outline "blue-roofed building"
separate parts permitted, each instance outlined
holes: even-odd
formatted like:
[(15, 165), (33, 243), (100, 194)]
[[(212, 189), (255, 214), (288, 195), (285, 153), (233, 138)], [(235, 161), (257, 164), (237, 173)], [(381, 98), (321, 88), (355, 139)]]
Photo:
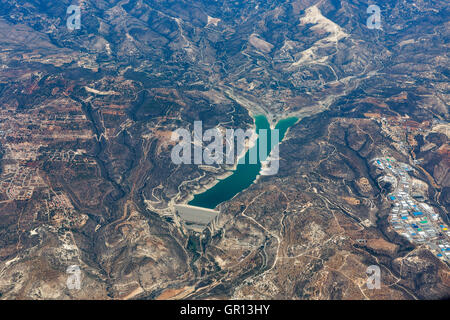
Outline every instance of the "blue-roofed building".
[(391, 201), (392, 200), (395, 200), (397, 198), (393, 196), (390, 196)]
[(415, 212), (413, 212), (414, 217), (415, 216), (419, 216), (423, 215), (423, 213), (419, 211)]

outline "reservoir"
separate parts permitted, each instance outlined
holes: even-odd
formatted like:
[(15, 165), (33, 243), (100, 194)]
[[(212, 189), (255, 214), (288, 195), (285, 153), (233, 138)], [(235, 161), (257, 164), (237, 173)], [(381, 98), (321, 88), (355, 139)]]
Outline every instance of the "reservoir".
[[(258, 159), (256, 164), (249, 164), (249, 155), (250, 151), (249, 149), (245, 155), (246, 159), (244, 163), (238, 165), (231, 175), (224, 179), (219, 181), (216, 185), (202, 193), (195, 195), (193, 200), (189, 201), (189, 205), (212, 209), (221, 203), (228, 200), (232, 199), (235, 195), (249, 187), (255, 180), (259, 174), (261, 169), (261, 162), (266, 159), (259, 159), (259, 151), (258, 154)], [(279, 139), (281, 142), (288, 128), (297, 122), (298, 118), (294, 117), (290, 117), (279, 121), (276, 125), (275, 128), (279, 130)], [(267, 119), (264, 115), (258, 115), (254, 117), (257, 134), (262, 129), (270, 130), (270, 125)], [(268, 155), (272, 149), (273, 145), (270, 139), (271, 134), (268, 134), (267, 152), (264, 154)], [(255, 144), (252, 148), (258, 148), (259, 144), (259, 137)]]

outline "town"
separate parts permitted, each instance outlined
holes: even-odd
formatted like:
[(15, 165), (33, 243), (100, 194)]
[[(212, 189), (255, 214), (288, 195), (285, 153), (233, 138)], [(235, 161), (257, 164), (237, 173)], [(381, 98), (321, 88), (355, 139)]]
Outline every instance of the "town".
[(393, 203), (389, 215), (389, 221), (392, 228), (398, 233), (405, 237), (411, 242), (417, 244), (425, 244), (436, 256), (445, 261), (450, 262), (450, 232), (447, 224), (444, 223), (442, 219), (432, 206), (424, 202), (424, 196), (414, 193), (417, 182), (412, 179), (408, 173), (414, 170), (409, 165), (399, 162), (392, 158), (387, 157), (374, 159), (375, 165), (385, 173), (387, 177), (391, 177), (395, 178), (394, 184), (396, 189), (388, 195), (388, 199)]

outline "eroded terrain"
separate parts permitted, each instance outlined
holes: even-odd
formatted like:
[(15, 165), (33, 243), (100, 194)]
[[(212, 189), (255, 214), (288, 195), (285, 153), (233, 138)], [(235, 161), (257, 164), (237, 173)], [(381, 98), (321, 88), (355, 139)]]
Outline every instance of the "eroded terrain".
[[(450, 293), (450, 266), (425, 244), (415, 243), (398, 233), (390, 223), (392, 183), (374, 166), (374, 159), (389, 157), (410, 166), (421, 198), (448, 225), (450, 202), (448, 96), (448, 64), (449, 9), (446, 1), (386, 1), (381, 3), (383, 30), (366, 28), (368, 1), (315, 1), (311, 0), (223, 2), (199, 1), (81, 0), (81, 29), (70, 31), (66, 26), (68, 1), (0, 0), (0, 141), (1, 155), (0, 192), (0, 296), (4, 299), (151, 299), (212, 298), (283, 299), (443, 299)], [(229, 173), (227, 166), (174, 165), (170, 158), (172, 132), (178, 128), (192, 129), (195, 120), (203, 120), (203, 128), (253, 128), (252, 115), (264, 114), (273, 122), (292, 115), (302, 119), (289, 130), (280, 147), (280, 170), (277, 175), (261, 177), (257, 183), (217, 208), (222, 213), (202, 234), (188, 231), (174, 212), (173, 204), (185, 202)], [(81, 289), (71, 291), (66, 284), (69, 265), (79, 265), (82, 272)], [(367, 289), (367, 266), (378, 265), (381, 269), (381, 289)]]

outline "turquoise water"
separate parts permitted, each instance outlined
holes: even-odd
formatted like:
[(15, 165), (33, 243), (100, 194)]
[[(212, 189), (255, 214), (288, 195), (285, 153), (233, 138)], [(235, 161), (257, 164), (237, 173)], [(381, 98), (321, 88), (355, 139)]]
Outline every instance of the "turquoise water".
[[(238, 164), (232, 175), (220, 181), (211, 188), (200, 194), (195, 195), (193, 200), (188, 203), (190, 205), (213, 209), (219, 204), (232, 198), (237, 194), (250, 186), (254, 182), (260, 171), (261, 167), (260, 161), (266, 158), (259, 159), (259, 151), (258, 154), (258, 160), (256, 164), (249, 164), (249, 156), (250, 150), (248, 150), (245, 156), (246, 161), (242, 164)], [(298, 118), (294, 117), (279, 120), (275, 128), (279, 130), (279, 140), (282, 140), (288, 128), (297, 122)], [(270, 130), (270, 125), (267, 119), (264, 115), (259, 115), (254, 117), (257, 134), (262, 129)], [(268, 134), (267, 152), (264, 154), (268, 155), (273, 146), (270, 138), (270, 134)], [(253, 147), (254, 148), (258, 148), (259, 144), (259, 138)]]

